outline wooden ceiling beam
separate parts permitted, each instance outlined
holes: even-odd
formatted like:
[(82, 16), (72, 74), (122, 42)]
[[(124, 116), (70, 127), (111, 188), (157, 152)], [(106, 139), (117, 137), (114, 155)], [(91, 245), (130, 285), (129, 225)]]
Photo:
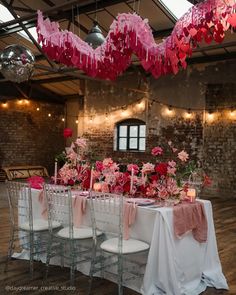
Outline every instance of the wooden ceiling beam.
[[(15, 27), (0, 29), (0, 38), (2, 38), (18, 32), (22, 31), (22, 27), (21, 26), (17, 24)], [(28, 22), (24, 24), (27, 29), (34, 27), (35, 27), (35, 22)]]
[(231, 41), (233, 42), (226, 42), (219, 44), (210, 45), (206, 47), (199, 47), (193, 50), (193, 52), (200, 52), (205, 51), (218, 49), (230, 47), (234, 47), (235, 46), (236, 48), (236, 41)]
[(54, 7), (55, 5), (55, 3), (50, 0), (43, 0), (44, 3), (51, 7)]
[(66, 76), (60, 76), (56, 77), (43, 79), (31, 79), (31, 83), (34, 84), (46, 84), (62, 82), (67, 81), (71, 81), (78, 80), (80, 79), (76, 77)]
[(22, 83), (18, 84), (8, 81), (6, 81), (1, 84), (0, 91), (0, 96), (6, 98), (21, 98), (23, 97), (29, 99), (41, 100), (46, 101), (59, 103), (64, 104), (65, 100), (65, 98), (45, 88), (40, 85), (31, 85), (27, 82)]
[[(75, 0), (71, 1), (65, 2), (60, 5), (56, 5), (48, 9), (43, 11), (43, 14), (50, 17), (54, 20), (59, 20), (63, 18), (67, 19), (71, 17), (72, 12), (71, 8), (63, 12), (63, 8), (70, 7), (75, 4), (75, 8), (73, 9), (74, 16), (87, 13), (96, 10), (96, 4), (95, 2), (91, 2), (87, 0), (81, 0), (78, 4), (78, 0)], [(37, 13), (32, 13), (32, 14), (25, 16), (19, 18), (19, 17), (13, 20), (4, 23), (0, 23), (0, 29), (9, 26), (25, 21), (34, 20), (36, 24), (37, 17)], [(98, 0), (97, 3), (97, 9), (101, 9), (110, 6), (124, 2), (124, 0)], [(9, 4), (6, 5), (9, 6)]]
[(227, 60), (234, 59), (236, 59), (236, 52), (232, 52), (230, 53), (225, 54), (209, 55), (205, 56), (197, 57), (188, 58), (187, 61), (188, 64), (208, 63)]
[(23, 12), (32, 13), (36, 13), (37, 11), (33, 9), (30, 8), (20, 7), (13, 5), (15, 6), (12, 6), (14, 10)]
[(160, 38), (165, 37), (170, 35), (173, 29), (174, 28), (169, 28), (167, 29), (160, 30), (154, 31), (153, 32), (153, 37), (156, 38)]
[(193, 4), (194, 5), (204, 1), (205, 0), (186, 0), (189, 2)]
[[(55, 6), (43, 11), (44, 15), (50, 16), (52, 14), (57, 13), (61, 11), (66, 7), (71, 7), (71, 5), (75, 5), (78, 4), (78, 0), (72, 0), (63, 3), (59, 5)], [(37, 20), (37, 12), (34, 13), (30, 14), (25, 16), (19, 17), (13, 20), (2, 23), (0, 23), (0, 28), (4, 28), (8, 26), (11, 26), (20, 22), (21, 21)], [(84, 2), (87, 2), (87, 0), (80, 0), (81, 4), (79, 5), (83, 5)], [(10, 3), (9, 6), (11, 6)]]

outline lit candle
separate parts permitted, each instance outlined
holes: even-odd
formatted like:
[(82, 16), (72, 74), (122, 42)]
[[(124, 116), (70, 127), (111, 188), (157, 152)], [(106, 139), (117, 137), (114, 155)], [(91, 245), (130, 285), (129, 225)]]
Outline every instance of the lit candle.
[(189, 196), (190, 202), (194, 202), (196, 197), (196, 190), (194, 189), (188, 189), (187, 194), (188, 198)]
[(90, 186), (89, 190), (91, 191), (93, 186), (93, 168), (94, 170), (93, 166), (91, 170), (90, 181)]
[(93, 187), (94, 191), (101, 192), (102, 188), (102, 184), (98, 182), (94, 183)]
[(57, 184), (57, 160), (55, 161), (54, 170), (54, 184)]
[(132, 194), (133, 190), (133, 180), (134, 174), (134, 170), (132, 167), (131, 172), (131, 176), (130, 189), (130, 194)]

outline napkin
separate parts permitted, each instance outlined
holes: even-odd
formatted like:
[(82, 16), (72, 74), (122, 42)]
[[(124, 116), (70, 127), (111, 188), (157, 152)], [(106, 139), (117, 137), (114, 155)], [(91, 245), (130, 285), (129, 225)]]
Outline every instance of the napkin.
[(41, 189), (43, 188), (44, 180), (42, 177), (38, 176), (33, 176), (29, 178), (28, 177), (27, 181), (29, 184), (31, 188), (37, 189)]
[(193, 235), (194, 239), (200, 243), (206, 242), (207, 240), (207, 232), (208, 228), (204, 205), (202, 202), (196, 202), (194, 203), (184, 203), (180, 205), (174, 207), (173, 212), (173, 220), (174, 232), (176, 237), (180, 237), (184, 235), (186, 232), (191, 231)]

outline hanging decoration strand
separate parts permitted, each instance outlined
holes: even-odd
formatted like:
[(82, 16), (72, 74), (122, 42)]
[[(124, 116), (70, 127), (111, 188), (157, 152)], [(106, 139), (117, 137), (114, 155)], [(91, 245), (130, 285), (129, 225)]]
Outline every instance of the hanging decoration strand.
[(39, 43), (41, 43), (43, 51), (52, 59), (68, 66), (74, 66), (84, 71), (88, 76), (106, 79), (115, 80), (117, 76), (124, 72), (131, 63), (132, 54), (136, 55), (140, 61), (144, 69), (149, 72), (156, 78), (169, 73), (177, 74), (181, 66), (184, 70), (187, 65), (186, 60), (192, 53), (192, 49), (196, 47), (203, 39), (208, 44), (214, 41), (221, 44), (225, 36), (225, 32), (231, 27), (236, 28), (236, 15), (233, 11), (235, 4), (235, 0), (227, 0), (227, 4), (222, 0), (208, 0), (194, 6), (181, 18), (177, 22), (170, 36), (162, 42), (158, 44), (154, 40), (152, 32), (148, 22), (136, 14), (123, 13), (118, 15), (117, 20), (114, 20), (104, 43), (95, 49), (71, 32), (59, 30), (59, 24), (54, 22), (50, 22), (49, 19), (43, 20), (42, 12), (38, 11), (38, 21), (37, 30)]

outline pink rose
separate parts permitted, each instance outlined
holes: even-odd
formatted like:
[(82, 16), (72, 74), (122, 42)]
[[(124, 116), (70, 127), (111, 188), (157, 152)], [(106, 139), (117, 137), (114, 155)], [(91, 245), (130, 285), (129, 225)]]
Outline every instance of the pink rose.
[(130, 164), (128, 165), (127, 166), (127, 171), (130, 171), (131, 172), (133, 168), (134, 175), (135, 173), (136, 175), (139, 171), (139, 169), (138, 165), (134, 164)]
[(183, 150), (182, 151), (178, 153), (178, 157), (182, 162), (186, 162), (187, 161), (189, 157), (188, 153)]
[(88, 146), (87, 145), (86, 139), (82, 138), (77, 138), (76, 143), (80, 148), (84, 149)]
[(151, 152), (152, 155), (155, 156), (162, 155), (163, 153), (163, 149), (162, 148), (158, 146), (159, 147), (154, 147)]
[(100, 171), (100, 172), (104, 169), (103, 162), (99, 161), (96, 161), (96, 165), (95, 163), (96, 167), (96, 170)]
[(148, 162), (148, 163), (143, 164), (142, 169), (142, 171), (144, 174), (154, 172), (154, 167), (156, 167), (152, 164)]

